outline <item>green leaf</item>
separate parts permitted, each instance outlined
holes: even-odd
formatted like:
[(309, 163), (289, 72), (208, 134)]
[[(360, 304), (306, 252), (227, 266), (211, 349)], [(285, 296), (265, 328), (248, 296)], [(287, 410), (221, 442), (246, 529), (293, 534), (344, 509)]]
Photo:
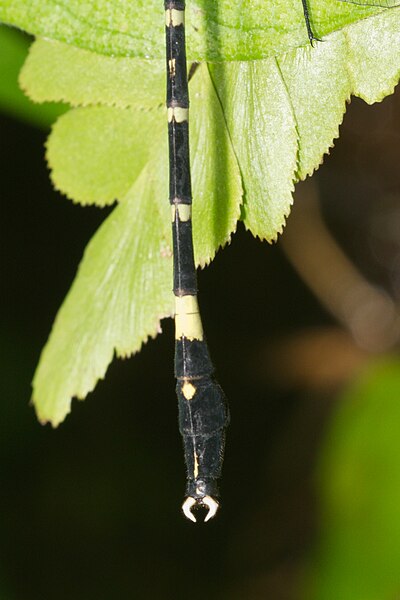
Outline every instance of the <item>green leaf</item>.
[(49, 127), (52, 122), (66, 109), (60, 106), (48, 105), (38, 107), (29, 102), (18, 87), (17, 81), (19, 72), (23, 64), (27, 54), (30, 42), (29, 38), (16, 31), (5, 26), (0, 26), (0, 110), (12, 116), (41, 127)]
[(385, 363), (371, 365), (359, 380), (352, 385), (342, 397), (326, 440), (319, 471), (319, 490), (323, 506), (322, 535), (312, 565), (312, 575), (305, 598), (323, 600), (349, 599), (354, 600), (392, 600), (398, 597), (400, 588), (399, 566), (400, 562), (400, 435), (400, 362), (394, 359)]
[(193, 227), (195, 262), (199, 266), (203, 267), (213, 259), (217, 250), (231, 240), (231, 236), (236, 230), (243, 195), (242, 180), (237, 161), (227, 129), (221, 105), (218, 99), (206, 64), (198, 67), (198, 69), (190, 87), (192, 112), (196, 117), (191, 123), (190, 151), (193, 188)]
[[(11, 0), (0, 0), (0, 20), (17, 26), (35, 35), (64, 42), (105, 55), (164, 59), (164, 16), (158, 0), (116, 0), (112, 2), (108, 0), (84, 1), (76, 0)], [(251, 4), (229, 0), (192, 0), (187, 7), (188, 58), (195, 61), (254, 60), (272, 56), (308, 43), (302, 8), (301, 0), (252, 0)], [(319, 38), (369, 15), (377, 13), (380, 9), (354, 5), (334, 0), (310, 0), (310, 13), (314, 29)]]
[[(57, 121), (47, 142), (47, 160), (52, 169), (51, 176), (54, 186), (76, 202), (104, 206), (124, 197), (128, 192), (144, 167), (161, 144), (167, 154), (167, 149), (163, 141), (166, 131), (164, 112), (159, 110), (145, 112), (131, 109), (125, 110), (99, 106), (99, 107), (82, 108), (70, 111)], [(147, 131), (151, 131), (150, 143), (142, 144)], [(165, 167), (166, 157), (160, 157), (161, 162)]]
[(392, 93), (400, 75), (400, 28), (399, 11), (390, 11), (353, 25), (340, 32), (331, 35), (327, 43), (319, 44), (314, 50), (302, 49), (279, 57), (278, 61), (295, 117), (298, 131), (298, 168), (297, 179), (303, 179), (317, 168), (339, 134), (338, 128), (342, 121), (346, 106), (352, 95), (358, 96), (370, 103), (381, 101), (384, 97)]
[(167, 174), (153, 160), (143, 170), (125, 199), (106, 220), (88, 246), (74, 283), (55, 321), (50, 339), (44, 349), (33, 382), (33, 400), (39, 420), (50, 421), (56, 427), (69, 412), (72, 397), (83, 399), (94, 387), (98, 380), (103, 378), (115, 351), (118, 356), (127, 356), (133, 351), (137, 351), (148, 338), (156, 336), (160, 329), (160, 319), (173, 314), (173, 297), (171, 291), (171, 262), (169, 212), (167, 203), (161, 201), (166, 197), (165, 178)]
[(287, 92), (275, 59), (259, 61), (232, 63), (213, 69), (216, 86), (222, 101), (229, 131), (242, 173), (246, 195), (242, 215), (245, 225), (255, 235), (273, 241), (282, 228), (286, 217), (289, 213), (292, 201), (293, 181), (297, 163), (297, 142), (296, 125), (288, 99)]
[(400, 77), (400, 8), (377, 16), (372, 21), (365, 24), (365, 28), (359, 23), (351, 27), (349, 33), (345, 32), (348, 49), (348, 54), (352, 57), (348, 69), (353, 85), (352, 92), (370, 104), (381, 101), (388, 95), (393, 93)]
[(165, 103), (165, 61), (134, 60), (127, 58), (114, 58), (103, 56), (58, 42), (38, 39), (31, 47), (28, 57), (20, 74), (20, 85), (30, 98), (36, 102), (50, 101), (55, 102), (67, 102), (73, 106), (85, 106), (99, 103), (123, 108), (128, 107), (150, 109)]
[[(166, 143), (166, 111), (152, 111), (122, 110), (105, 107), (88, 107), (71, 111), (58, 120), (48, 141), (47, 154), (53, 182), (55, 187), (74, 200), (83, 204), (93, 203), (101, 206), (122, 198), (133, 184), (141, 169), (156, 151), (159, 155), (159, 161), (166, 170), (168, 154)], [(222, 110), (205, 65), (199, 67), (191, 83), (191, 106), (196, 118), (191, 124), (191, 161), (194, 196), (193, 218), (194, 222), (195, 252), (197, 264), (206, 265), (214, 256), (217, 248), (228, 242), (240, 215), (239, 207), (242, 194), (241, 178), (227, 132)], [(196, 223), (201, 223), (202, 230), (197, 236)], [(165, 150), (160, 153), (160, 146)]]
[[(223, 105), (229, 131), (243, 177), (245, 194), (242, 218), (246, 226), (254, 235), (272, 242), (282, 230), (290, 210), (294, 181), (303, 179), (317, 168), (339, 134), (338, 129), (351, 94), (359, 95), (370, 101), (379, 101), (386, 95), (392, 93), (400, 75), (400, 28), (399, 11), (391, 11), (354, 25), (341, 32), (332, 34), (327, 42), (318, 44), (315, 48), (301, 48), (278, 57), (260, 61), (231, 63), (213, 66), (212, 73), (219, 96)], [(381, 45), (385, 45), (385, 50), (380, 52)]]
[[(62, 185), (65, 192), (86, 190), (89, 198), (99, 192), (97, 177), (109, 194), (108, 199), (115, 197), (118, 190), (129, 188), (119, 205), (108, 218), (89, 244), (75, 281), (57, 317), (49, 340), (43, 352), (33, 383), (33, 400), (39, 419), (57, 425), (69, 411), (72, 397), (83, 398), (93, 389), (98, 379), (103, 378), (115, 351), (118, 356), (127, 356), (138, 351), (149, 336), (155, 336), (160, 329), (159, 319), (173, 314), (170, 213), (168, 205), (166, 124), (159, 111), (139, 113), (131, 110), (92, 107), (77, 109), (62, 117), (54, 129), (49, 144), (48, 156), (58, 185), (58, 173), (64, 178)], [(200, 191), (194, 197), (193, 220), (196, 264), (204, 265), (212, 259), (217, 248), (229, 241), (239, 216), (242, 192), (240, 175), (226, 130), (221, 108), (209, 77), (207, 65), (198, 68), (191, 87), (193, 109), (198, 114), (191, 131), (192, 172), (194, 188)], [(129, 161), (137, 155), (141, 159), (138, 149), (152, 120), (152, 138), (153, 156), (145, 166), (129, 171)], [(123, 159), (123, 151), (130, 157), (121, 167), (121, 180), (116, 179), (113, 164), (105, 168), (112, 156)], [(99, 122), (109, 124), (103, 136), (97, 137), (91, 128)], [(83, 180), (75, 186), (74, 177), (78, 171)], [(79, 144), (73, 145), (77, 134), (81, 135)], [(223, 170), (224, 176), (218, 180), (218, 170)], [(60, 152), (64, 143), (67, 152)], [(107, 173), (112, 175), (107, 183)]]

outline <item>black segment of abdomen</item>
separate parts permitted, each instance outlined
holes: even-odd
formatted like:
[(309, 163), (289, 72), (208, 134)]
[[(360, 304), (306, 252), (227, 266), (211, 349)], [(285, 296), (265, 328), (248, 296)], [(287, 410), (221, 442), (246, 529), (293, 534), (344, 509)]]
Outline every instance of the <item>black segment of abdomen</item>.
[[(185, 49), (185, 32), (184, 25), (174, 26), (167, 27), (167, 73), (169, 73), (167, 80), (167, 106), (174, 106), (189, 107), (189, 101), (187, 79), (186, 54)], [(170, 60), (175, 60), (174, 70), (171, 73), (171, 67)]]
[(173, 226), (173, 246), (174, 268), (174, 274), (173, 278), (174, 292), (177, 295), (195, 295), (197, 292), (197, 275), (194, 266), (194, 257), (192, 239), (192, 228), (190, 220), (185, 222), (180, 221), (177, 212)]
[(178, 380), (183, 379), (188, 380), (195, 379), (194, 383), (197, 387), (197, 379), (205, 376), (209, 376), (215, 371), (210, 357), (207, 344), (204, 340), (190, 340), (183, 337), (175, 341), (175, 376)]
[(189, 143), (189, 131), (188, 120), (178, 123), (174, 120), (168, 124), (169, 154), (174, 157), (173, 165), (170, 174), (170, 203), (178, 200), (184, 203), (191, 203), (191, 187), (190, 166)]
[(225, 440), (225, 430), (229, 423), (229, 412), (226, 398), (222, 389), (212, 376), (205, 376), (192, 382), (197, 389), (192, 399), (186, 399), (182, 391), (182, 382), (177, 382), (177, 391), (179, 411), (179, 427), (183, 440), (186, 466), (187, 470), (187, 485), (186, 494), (195, 498), (202, 498), (206, 496), (218, 497), (219, 493), (217, 480), (221, 477)]

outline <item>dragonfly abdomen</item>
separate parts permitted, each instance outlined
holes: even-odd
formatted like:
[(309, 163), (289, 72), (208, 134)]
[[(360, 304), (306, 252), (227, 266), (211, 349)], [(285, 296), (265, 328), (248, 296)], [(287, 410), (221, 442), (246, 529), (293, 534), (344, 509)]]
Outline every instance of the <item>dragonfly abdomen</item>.
[(196, 520), (192, 512), (193, 506), (208, 506), (206, 521), (215, 515), (219, 505), (217, 500), (219, 496), (218, 483), (221, 473), (225, 440), (225, 430), (229, 420), (226, 398), (221, 388), (214, 378), (214, 372), (203, 330), (197, 299), (197, 278), (194, 259), (192, 228), (192, 201), (189, 146), (189, 99), (186, 60), (184, 20), (184, 1), (169, 0), (165, 2), (166, 18), (167, 82), (167, 102), (169, 149), (170, 195), (174, 264), (173, 287), (175, 298), (175, 371), (179, 413), (179, 427), (182, 434), (187, 474), (186, 498), (183, 504), (183, 512), (192, 522)]

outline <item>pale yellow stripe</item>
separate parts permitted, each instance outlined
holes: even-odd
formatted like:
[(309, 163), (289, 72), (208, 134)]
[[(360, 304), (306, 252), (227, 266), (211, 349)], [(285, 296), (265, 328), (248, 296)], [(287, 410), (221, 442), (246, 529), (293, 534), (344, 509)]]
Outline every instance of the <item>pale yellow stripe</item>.
[(166, 25), (167, 27), (171, 26), (175, 27), (184, 24), (184, 11), (173, 9), (167, 9), (165, 13), (166, 21)]
[(170, 74), (173, 78), (175, 75), (175, 71), (176, 59), (174, 58), (168, 60), (168, 66)]
[(184, 396), (187, 400), (191, 400), (194, 396), (196, 392), (196, 388), (191, 382), (185, 381), (183, 384), (181, 389)]
[(189, 221), (191, 217), (191, 205), (189, 204), (177, 204), (176, 207), (178, 212), (179, 218), (180, 221), (185, 222)]
[(176, 217), (176, 213), (178, 213), (179, 220), (182, 222), (188, 222), (191, 217), (191, 204), (172, 204), (171, 207), (171, 221), (174, 222)]
[(197, 479), (199, 471), (199, 468), (198, 457), (195, 451), (194, 453), (194, 478)]
[(175, 338), (179, 339), (183, 337), (191, 341), (196, 340), (203, 340), (203, 330), (198, 306), (197, 297), (193, 295), (188, 295), (180, 297), (175, 297)]
[(168, 122), (172, 122), (172, 120), (175, 120), (175, 122), (180, 123), (186, 121), (188, 121), (189, 112), (188, 108), (176, 107), (169, 107), (167, 112), (168, 116)]

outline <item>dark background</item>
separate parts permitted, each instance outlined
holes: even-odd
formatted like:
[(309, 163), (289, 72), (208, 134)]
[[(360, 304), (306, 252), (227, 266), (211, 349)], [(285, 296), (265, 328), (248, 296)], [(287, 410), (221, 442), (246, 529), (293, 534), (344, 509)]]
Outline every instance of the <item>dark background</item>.
[[(369, 359), (369, 353), (359, 347), (297, 275), (280, 242), (272, 246), (255, 240), (241, 227), (231, 243), (200, 276), (200, 300), (209, 343), (220, 380), (230, 400), (231, 416), (222, 488), (223, 504), (218, 518), (206, 525), (187, 523), (179, 511), (185, 483), (173, 377), (173, 323), (163, 322), (163, 333), (129, 361), (113, 361), (106, 378), (84, 402), (73, 401), (72, 413), (56, 431), (38, 424), (30, 400), (32, 376), (55, 315), (71, 283), (85, 245), (107, 214), (105, 210), (77, 207), (51, 189), (44, 159), (45, 132), (4, 116), (0, 120), (1, 209), (1, 313), (0, 522), (0, 600), (164, 598), (199, 600), (205, 598), (269, 598), (286, 600), (299, 599), (304, 563), (319, 533), (318, 491), (314, 487), (313, 476), (340, 390)], [(331, 233), (366, 279), (386, 290), (399, 302), (399, 237), (385, 233), (398, 224), (400, 184), (398, 162), (400, 147), (400, 106), (398, 93), (372, 108), (355, 99), (348, 110), (339, 141), (317, 174), (318, 198)], [(296, 358), (310, 357), (304, 370), (295, 367)], [(329, 376), (320, 378), (320, 361), (330, 366)], [(291, 218), (302, 211), (300, 197)]]

